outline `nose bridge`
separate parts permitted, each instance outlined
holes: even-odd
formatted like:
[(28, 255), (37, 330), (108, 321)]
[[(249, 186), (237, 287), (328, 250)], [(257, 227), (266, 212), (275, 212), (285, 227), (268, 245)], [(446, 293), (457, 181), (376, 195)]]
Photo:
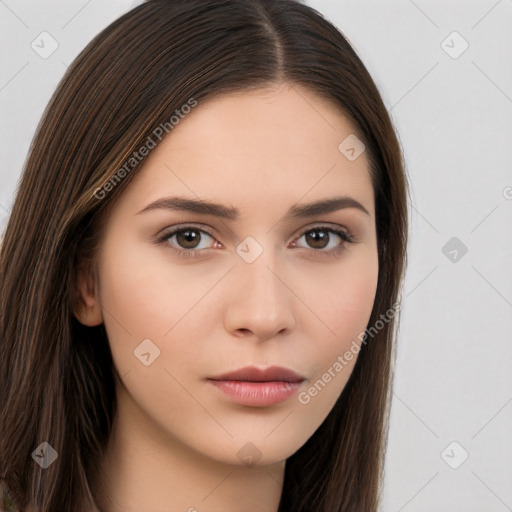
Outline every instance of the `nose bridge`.
[(250, 236), (238, 246), (237, 251), (241, 260), (237, 265), (237, 271), (240, 275), (240, 279), (246, 283), (248, 295), (259, 299), (264, 298), (267, 304), (276, 306), (284, 300), (286, 292), (282, 289), (283, 285), (275, 275), (276, 271), (278, 255), (270, 242), (270, 237), (266, 238), (264, 246), (251, 237)]
[(295, 323), (291, 293), (281, 280), (279, 274), (283, 266), (279, 264), (279, 255), (271, 244), (269, 236), (261, 243), (252, 237), (246, 237), (237, 248), (237, 253), (239, 257), (234, 269), (235, 291), (229, 301), (228, 322), (231, 330), (249, 330), (260, 337), (269, 337), (286, 328), (292, 328)]

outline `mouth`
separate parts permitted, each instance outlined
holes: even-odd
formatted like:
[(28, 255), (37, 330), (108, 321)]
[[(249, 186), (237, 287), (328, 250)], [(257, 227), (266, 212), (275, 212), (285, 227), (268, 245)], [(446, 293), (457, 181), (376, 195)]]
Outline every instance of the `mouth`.
[(263, 407), (273, 405), (284, 401), (294, 395), (306, 378), (286, 368), (274, 366), (269, 368), (261, 369), (254, 367), (245, 367), (235, 371), (209, 378), (208, 381), (231, 400), (240, 405)]

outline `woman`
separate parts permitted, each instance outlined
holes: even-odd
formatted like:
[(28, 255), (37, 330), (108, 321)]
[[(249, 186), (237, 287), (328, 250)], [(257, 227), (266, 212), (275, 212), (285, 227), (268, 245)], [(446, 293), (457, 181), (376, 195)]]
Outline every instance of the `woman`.
[(377, 511), (381, 489), (400, 291), (406, 262), (407, 186), (399, 142), (374, 82), (344, 36), (316, 11), (293, 0), (149, 0), (112, 23), (79, 55), (60, 84), (37, 131), (5, 234), (1, 251), (2, 317), (1, 322), (2, 390), (1, 474), (20, 510), (41, 511), (294, 511)]

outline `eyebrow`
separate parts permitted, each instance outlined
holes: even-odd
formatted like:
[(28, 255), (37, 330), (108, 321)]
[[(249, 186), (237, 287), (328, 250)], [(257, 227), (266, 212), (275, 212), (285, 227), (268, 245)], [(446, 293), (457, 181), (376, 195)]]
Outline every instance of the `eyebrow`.
[[(199, 199), (193, 199), (185, 197), (174, 196), (159, 199), (149, 204), (140, 211), (136, 215), (158, 209), (166, 209), (178, 211), (185, 211), (198, 214), (209, 215), (230, 220), (234, 220), (238, 219), (240, 214), (239, 210), (234, 207)], [(292, 206), (285, 215), (284, 218), (294, 219), (303, 218), (329, 213), (343, 209), (352, 208), (356, 209), (368, 215), (370, 215), (366, 208), (359, 202), (353, 198), (348, 196), (338, 196), (304, 204)]]

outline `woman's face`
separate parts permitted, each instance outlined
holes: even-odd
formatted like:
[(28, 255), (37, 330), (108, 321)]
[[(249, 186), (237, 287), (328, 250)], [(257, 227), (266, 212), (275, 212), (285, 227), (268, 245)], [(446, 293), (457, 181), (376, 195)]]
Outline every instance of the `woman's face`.
[[(98, 289), (87, 299), (89, 306), (97, 300), (121, 382), (118, 386), (118, 411), (129, 411), (131, 430), (151, 433), (160, 450), (186, 449), (229, 464), (268, 464), (284, 460), (298, 450), (324, 421), (345, 386), (356, 361), (355, 342), (367, 326), (374, 301), (378, 275), (378, 264), (373, 191), (365, 152), (353, 141), (354, 125), (331, 104), (303, 88), (284, 85), (275, 88), (220, 96), (196, 107), (147, 156), (143, 166), (114, 205), (98, 255)], [(310, 206), (334, 198), (348, 198), (334, 207)]]

